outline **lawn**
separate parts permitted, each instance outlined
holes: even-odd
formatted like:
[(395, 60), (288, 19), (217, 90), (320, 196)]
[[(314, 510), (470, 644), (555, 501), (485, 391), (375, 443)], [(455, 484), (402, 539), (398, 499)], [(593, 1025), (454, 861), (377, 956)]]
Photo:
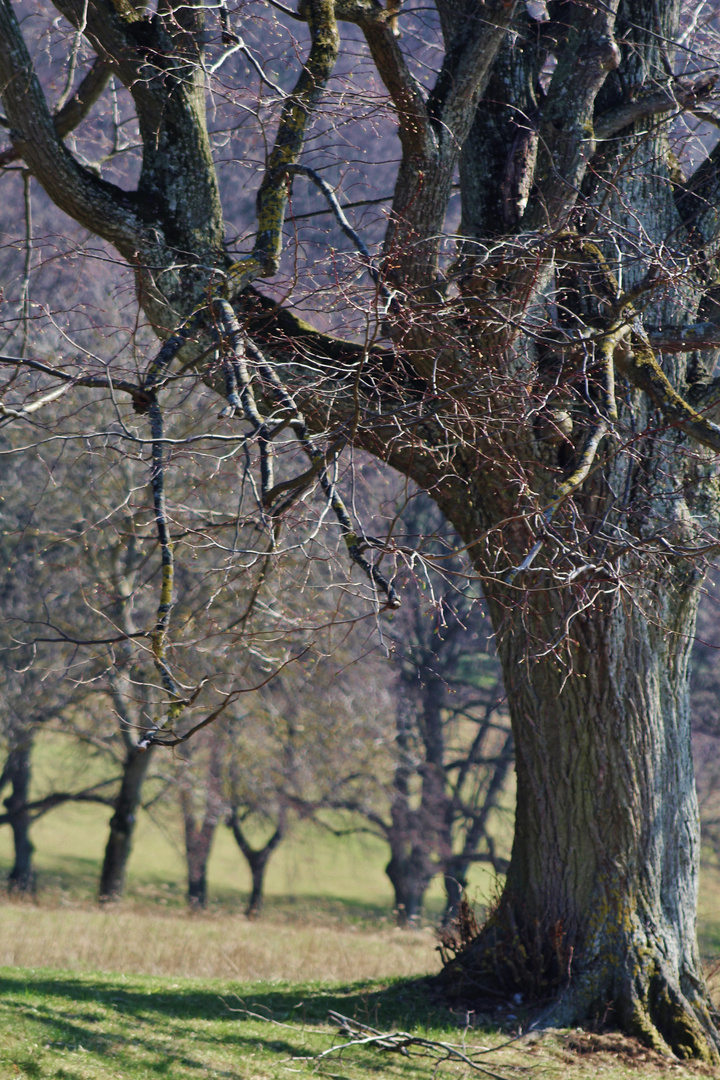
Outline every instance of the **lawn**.
[[(241, 915), (250, 881), (229, 831), (219, 828), (210, 866), (210, 908), (205, 914), (188, 915), (184, 902), (184, 870), (179, 823), (167, 810), (140, 817), (125, 901), (101, 909), (94, 901), (109, 811), (71, 804), (38, 821), (34, 833), (40, 890), (32, 900), (7, 899), (0, 907), (0, 1080), (293, 1080), (302, 1076), (344, 1080), (437, 1080), (489, 1075), (462, 1063), (395, 1054), (360, 1046), (332, 1051), (345, 1041), (327, 1018), (330, 1009), (379, 1030), (408, 1029), (416, 1036), (489, 1051), (476, 1061), (501, 1080), (528, 1078), (594, 1080), (706, 1076), (714, 1073), (670, 1062), (619, 1036), (571, 1032), (527, 1033), (528, 1018), (520, 1014), (467, 1015), (442, 1008), (421, 978), (438, 970), (433, 923), (443, 904), (439, 882), (431, 890), (424, 926), (410, 932), (395, 929), (390, 888), (383, 870), (388, 855), (381, 841), (363, 834), (341, 838), (306, 824), (278, 851), (269, 871), (265, 917), (252, 923)], [(720, 954), (720, 868), (708, 865), (702, 880), (699, 927), (702, 951), (710, 961)], [(498, 885), (480, 869), (472, 890), (481, 905)], [(0, 875), (7, 871), (11, 855), (8, 830), (0, 830)]]
[(516, 1080), (525, 1076), (559, 1080), (571, 1070), (573, 1077), (625, 1080), (639, 1076), (680, 1078), (712, 1075), (708, 1069), (690, 1069), (667, 1061), (618, 1036), (589, 1036), (574, 1032), (550, 1032), (541, 1037), (532, 1034), (506, 1045), (516, 1032), (517, 1020), (506, 1017), (501, 1025), (484, 1017), (474, 1018), (476, 1025), (466, 1029), (466, 1019), (434, 1005), (427, 989), (403, 979), (379, 984), (362, 980), (340, 984), (235, 983), (212, 980), (178, 980), (133, 976), (102, 977), (32, 969), (20, 971), (0, 970), (0, 1076), (35, 1080), (293, 1080), (298, 1077), (323, 1077), (329, 1080), (426, 1080), (488, 1075), (461, 1063), (444, 1062), (439, 1068), (435, 1057), (401, 1056), (358, 1045), (339, 1052), (344, 1039), (327, 1019), (330, 1008), (379, 1030), (407, 1029), (426, 1039), (452, 1043), (467, 1055), (480, 1053), (478, 1060), (492, 1076)]
[[(376, 926), (379, 919), (392, 923), (393, 892), (383, 869), (389, 858), (388, 846), (378, 837), (362, 832), (339, 837), (308, 822), (299, 822), (273, 856), (267, 870), (268, 909), (312, 920), (314, 912), (324, 924), (328, 917)], [(68, 803), (39, 818), (32, 831), (40, 896), (55, 903), (92, 899), (96, 894), (111, 810), (102, 806)], [(128, 871), (127, 901), (169, 908), (184, 908), (186, 882), (182, 827), (176, 800), (155, 802), (149, 812), (140, 810)], [(55, 789), (76, 790), (113, 773), (107, 761), (86, 746), (56, 732), (42, 732), (33, 754), (33, 798)], [(208, 870), (210, 909), (236, 913), (244, 908), (250, 886), (250, 874), (229, 830), (222, 823), (217, 829)], [(494, 888), (493, 875), (482, 865), (474, 872), (472, 891), (478, 901), (484, 901)], [(441, 879), (436, 879), (428, 890), (426, 907), (429, 919), (434, 922), (442, 910), (443, 894)], [(0, 829), (0, 876), (12, 865), (12, 840), (9, 828)], [(508, 843), (511, 837), (510, 824), (503, 820)], [(151, 798), (155, 792), (151, 783), (144, 795)]]

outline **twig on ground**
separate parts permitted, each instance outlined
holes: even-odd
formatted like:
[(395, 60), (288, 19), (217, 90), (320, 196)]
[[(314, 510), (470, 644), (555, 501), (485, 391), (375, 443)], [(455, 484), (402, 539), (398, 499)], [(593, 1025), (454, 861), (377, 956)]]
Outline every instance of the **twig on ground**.
[(399, 1053), (406, 1057), (415, 1056), (432, 1058), (439, 1064), (445, 1061), (456, 1061), (497, 1080), (509, 1080), (509, 1078), (477, 1062), (472, 1055), (492, 1053), (494, 1048), (468, 1048), (447, 1042), (432, 1040), (401, 1031), (383, 1033), (331, 1010), (328, 1014), (330, 1021), (339, 1025), (341, 1034), (348, 1036), (348, 1041), (340, 1045), (333, 1046), (317, 1055), (315, 1060), (319, 1061), (350, 1046), (358, 1046)]

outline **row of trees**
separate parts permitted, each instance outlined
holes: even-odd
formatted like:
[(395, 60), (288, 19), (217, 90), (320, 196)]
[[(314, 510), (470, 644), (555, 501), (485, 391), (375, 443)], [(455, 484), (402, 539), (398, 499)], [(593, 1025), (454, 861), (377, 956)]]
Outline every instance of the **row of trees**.
[[(416, 557), (353, 476), (361, 450), (429, 495), (460, 538), (487, 598), (512, 722), (517, 776), (515, 835), (504, 891), (489, 923), (446, 970), (447, 993), (480, 1001), (485, 993), (555, 998), (544, 1022), (571, 1025), (608, 1018), (662, 1051), (720, 1061), (720, 1035), (701, 971), (694, 929), (700, 834), (690, 745), (689, 658), (704, 571), (718, 544), (718, 254), (720, 250), (716, 11), (706, 0), (444, 1), (381, 5), (374, 0), (303, 0), (296, 10), (276, 0), (206, 7), (199, 1), (54, 0), (54, 10), (0, 0), (0, 87), (10, 183), (25, 169), (59, 211), (45, 231), (53, 267), (84, 257), (103, 267), (113, 287), (90, 282), (72, 303), (32, 291), (35, 228), (9, 223), (19, 266), (8, 327), (2, 422), (26, 434), (20, 448), (83, 446), (115, 456), (123, 493), (76, 531), (94, 548), (105, 528), (117, 528), (132, 599), (111, 615), (100, 573), (83, 609), (83, 635), (62, 631), (78, 650), (42, 680), (61, 702), (67, 681), (93, 693), (98, 656), (149, 720), (137, 748), (181, 746), (258, 684), (297, 662), (345, 594), (374, 609), (381, 636), (400, 599), (392, 571)], [(400, 716), (394, 817), (421, 821), (403, 808), (416, 745)], [(429, 767), (421, 781), (441, 847), (447, 799)], [(59, 626), (71, 567), (62, 564), (46, 604)], [(33, 627), (16, 646), (31, 652), (49, 635)], [(198, 489), (198, 462), (215, 461)], [(69, 554), (73, 535), (63, 528), (57, 542)]]
[[(308, 612), (300, 600), (282, 616), (304, 627), (301, 654), (280, 670), (268, 644), (267, 622), (255, 613), (256, 627), (247, 643), (256, 655), (246, 668), (257, 690), (167, 757), (142, 744), (149, 728), (156, 691), (144, 660), (127, 647), (143, 611), (144, 508), (122, 500), (133, 466), (127, 460), (120, 475), (113, 460), (97, 449), (62, 462), (50, 461), (39, 448), (34, 465), (8, 452), (0, 464), (5, 479), (3, 508), (4, 606), (2, 689), (5, 757), (0, 789), (10, 789), (0, 821), (13, 831), (15, 859), (9, 878), (12, 889), (34, 889), (32, 821), (71, 800), (98, 804), (112, 810), (98, 891), (101, 901), (121, 897), (137, 818), (143, 808), (172, 800), (181, 809), (191, 906), (207, 902), (207, 864), (217, 826), (230, 826), (252, 878), (247, 914), (260, 913), (267, 862), (297, 819), (313, 819), (337, 828), (338, 813), (345, 813), (344, 828), (368, 828), (387, 841), (391, 855), (388, 870), (401, 923), (419, 916), (428, 882), (440, 872), (447, 881), (449, 914), (457, 906), (470, 863), (481, 858), (500, 868), (489, 826), (503, 794), (512, 762), (512, 747), (486, 615), (461, 561), (452, 555), (452, 537), (434, 506), (417, 494), (403, 511), (402, 529), (414, 547), (426, 550), (408, 583), (408, 601), (389, 629), (383, 651), (364, 627), (357, 602), (345, 605), (340, 626), (334, 601), (319, 599)], [(47, 729), (82, 744), (95, 757), (94, 782), (57, 781), (55, 789), (38, 792), (31, 776), (34, 742)], [(252, 602), (252, 588), (215, 595), (214, 561), (198, 546), (181, 617), (193, 633), (212, 603), (214, 618), (230, 620)], [(210, 667), (203, 656), (199, 673), (235, 669), (236, 656), (213, 649)], [(479, 639), (486, 641), (486, 663), (480, 672), (462, 663)], [(204, 474), (199, 461), (194, 484), (210, 500), (216, 460)], [(53, 472), (50, 506), (44, 487), (44, 470)], [(81, 638), (93, 638), (97, 640), (91, 656), (81, 650)], [(98, 522), (87, 492), (104, 502)], [(10, 433), (0, 440), (6, 453), (14, 448)], [(108, 623), (128, 635), (107, 635)], [(292, 573), (290, 566), (274, 568), (274, 575)], [(327, 580), (322, 565), (314, 576)]]

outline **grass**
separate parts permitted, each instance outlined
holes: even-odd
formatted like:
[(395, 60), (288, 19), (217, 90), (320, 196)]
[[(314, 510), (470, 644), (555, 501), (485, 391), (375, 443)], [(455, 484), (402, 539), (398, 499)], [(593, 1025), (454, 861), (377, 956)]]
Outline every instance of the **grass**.
[(133, 906), (119, 910), (100, 910), (87, 904), (58, 907), (9, 901), (0, 907), (0, 966), (32, 967), (41, 966), (81, 972), (122, 972), (127, 974), (236, 979), (246, 982), (267, 979), (301, 982), (324, 979), (339, 981), (429, 974), (439, 968), (433, 930), (405, 933), (387, 926), (368, 931), (349, 924), (273, 918), (254, 923), (232, 914), (190, 915)]
[[(383, 868), (388, 855), (382, 842), (366, 835), (339, 838), (305, 824), (279, 850), (270, 867), (265, 918), (249, 923), (242, 915), (250, 880), (229, 831), (219, 828), (210, 864), (210, 911), (188, 916), (184, 901), (184, 866), (179, 821), (169, 812), (141, 816), (129, 872), (128, 895), (122, 904), (102, 909), (94, 903), (109, 811), (70, 804), (40, 820), (34, 830), (40, 891), (34, 901), (6, 900), (0, 907), (0, 1080), (288, 1080), (317, 1076), (331, 1080), (461, 1080), (473, 1074), (464, 1066), (385, 1054), (357, 1046), (318, 1060), (317, 1055), (342, 1041), (326, 1020), (329, 1007), (380, 1029), (404, 1028), (434, 1039), (495, 1047), (513, 1035), (522, 1018), (504, 1014), (472, 1018), (476, 1025), (464, 1035), (458, 1028), (466, 1021), (432, 1001), (427, 985), (413, 981), (439, 967), (432, 924), (443, 903), (439, 882), (430, 893), (425, 927), (412, 933), (394, 928), (391, 893)], [(667, 1062), (620, 1036), (553, 1031), (541, 1037), (534, 1034), (488, 1054), (487, 1067), (507, 1080), (529, 1077), (564, 1080), (569, 1069), (577, 1080), (629, 1080), (641, 1074), (656, 1080), (713, 1074)], [(700, 910), (700, 947), (706, 956), (720, 955), (720, 867), (709, 865), (703, 875)], [(490, 896), (497, 883), (480, 867), (473, 891), (480, 903)], [(10, 864), (9, 830), (0, 830), (0, 875)]]
[(241, 984), (211, 980), (175, 980), (136, 976), (102, 977), (34, 969), (23, 971), (0, 970), (0, 1077), (34, 1080), (288, 1080), (303, 1076), (343, 1080), (433, 1080), (437, 1076), (460, 1079), (472, 1074), (466, 1066), (444, 1063), (439, 1071), (431, 1059), (388, 1054), (356, 1046), (317, 1061), (317, 1055), (343, 1042), (326, 1018), (330, 1008), (380, 1029), (411, 1029), (427, 1038), (497, 1049), (482, 1059), (488, 1069), (509, 1080), (530, 1075), (552, 1080), (564, 1079), (570, 1066), (573, 1077), (627, 1080), (640, 1074), (656, 1078), (712, 1074), (670, 1063), (624, 1039), (555, 1032), (542, 1037), (531, 1036), (500, 1048), (513, 1033), (511, 1026), (489, 1025), (487, 1018), (463, 1034), (458, 1017), (432, 1003), (427, 990), (402, 979), (380, 984), (357, 980), (340, 984)]
[[(392, 923), (393, 892), (383, 869), (388, 859), (387, 845), (379, 838), (363, 832), (340, 837), (308, 822), (299, 823), (268, 864), (266, 891), (268, 911), (276, 915), (326, 923), (328, 919), (375, 927), (379, 922)], [(32, 829), (39, 894), (47, 903), (62, 904), (95, 898), (111, 810), (97, 805), (67, 803), (37, 820)], [(185, 862), (181, 819), (174, 800), (139, 813), (128, 871), (127, 901), (131, 904), (181, 910), (185, 909)], [(102, 777), (107, 765), (82, 746), (51, 731), (39, 738), (34, 754), (34, 797), (53, 789), (73, 790)], [(250, 874), (229, 829), (218, 826), (208, 868), (210, 910), (237, 913), (244, 909), (250, 887)], [(443, 909), (443, 889), (439, 878), (432, 883), (425, 900), (428, 920), (435, 921)], [(483, 901), (494, 887), (493, 875), (481, 865), (475, 870), (472, 892)], [(0, 830), (0, 877), (12, 866), (12, 837), (8, 827)]]

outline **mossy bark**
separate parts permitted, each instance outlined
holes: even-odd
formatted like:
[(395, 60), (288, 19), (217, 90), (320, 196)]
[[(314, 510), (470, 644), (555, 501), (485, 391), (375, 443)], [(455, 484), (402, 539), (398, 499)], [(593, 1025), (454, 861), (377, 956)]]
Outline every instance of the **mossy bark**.
[(445, 970), (444, 981), (455, 995), (481, 998), (490, 989), (544, 1003), (556, 999), (545, 1021), (555, 1025), (612, 1022), (661, 1050), (718, 1063), (720, 1042), (712, 1020), (697, 949), (695, 920), (699, 857), (699, 822), (690, 745), (688, 659), (701, 573), (694, 566), (674, 565), (629, 606), (608, 599), (576, 614), (565, 653), (532, 654), (567, 619), (574, 598), (552, 587), (529, 594), (522, 616), (508, 618), (507, 596), (498, 589), (490, 599), (502, 632), (499, 642), (517, 750), (517, 812), (511, 863), (499, 906), (478, 938)]

